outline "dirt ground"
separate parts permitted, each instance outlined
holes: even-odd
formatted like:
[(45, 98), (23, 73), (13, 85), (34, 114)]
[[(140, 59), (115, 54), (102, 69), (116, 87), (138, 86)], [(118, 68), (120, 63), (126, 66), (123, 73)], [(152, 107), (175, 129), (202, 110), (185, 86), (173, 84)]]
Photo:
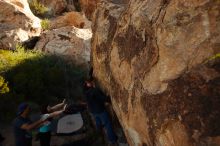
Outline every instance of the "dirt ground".
[[(66, 145), (70, 143), (72, 143), (76, 141), (78, 139), (84, 139), (82, 138), (87, 136), (84, 134), (85, 135), (75, 136), (57, 136), (53, 135), (51, 139), (51, 146), (59, 146)], [(13, 130), (12, 126), (1, 126), (1, 130), (0, 130), (3, 136), (6, 138), (4, 142), (3, 141), (3, 146), (14, 146), (15, 144), (14, 145), (15, 140), (14, 139)], [(40, 145), (39, 141), (35, 141), (34, 138), (32, 142), (33, 145), (31, 146), (38, 146)], [(76, 143), (80, 143), (78, 142), (76, 142)]]

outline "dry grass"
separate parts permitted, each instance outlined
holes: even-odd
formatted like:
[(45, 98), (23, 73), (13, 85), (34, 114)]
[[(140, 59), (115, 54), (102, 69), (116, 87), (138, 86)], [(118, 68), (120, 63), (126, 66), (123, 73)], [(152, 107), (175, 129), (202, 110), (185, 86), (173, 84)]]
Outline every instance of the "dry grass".
[(65, 13), (64, 16), (62, 16), (58, 17), (55, 21), (51, 22), (51, 28), (58, 28), (66, 26), (74, 26), (78, 28), (83, 28), (85, 24), (85, 18), (83, 18), (82, 14), (78, 12), (67, 12), (69, 13)]

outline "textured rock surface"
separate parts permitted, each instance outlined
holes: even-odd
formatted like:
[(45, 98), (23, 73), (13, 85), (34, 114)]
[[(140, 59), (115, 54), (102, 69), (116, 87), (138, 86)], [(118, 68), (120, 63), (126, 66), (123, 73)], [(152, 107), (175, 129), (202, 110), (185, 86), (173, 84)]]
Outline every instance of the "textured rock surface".
[[(93, 14), (95, 11), (97, 7), (97, 4), (102, 0), (79, 0), (82, 11), (85, 13), (86, 17), (90, 20), (92, 19)], [(109, 0), (107, 1), (112, 2), (118, 4), (127, 4), (129, 0)]]
[(66, 8), (68, 12), (75, 11), (76, 11), (76, 9), (74, 5), (67, 5), (67, 8)]
[(1, 0), (0, 3), (0, 49), (5, 49), (14, 48), (16, 43), (24, 41), (33, 36), (39, 35), (41, 30), (40, 19), (39, 19), (33, 15), (26, 0)]
[(209, 58), (220, 52), (220, 1), (215, 0), (133, 0), (120, 2), (116, 1), (111, 2), (102, 0), (97, 6), (93, 20), (92, 62), (94, 69), (94, 75), (100, 84), (112, 98), (113, 107), (123, 127), (130, 145), (137, 146), (205, 146), (220, 145), (219, 141), (220, 129), (220, 63), (219, 59), (206, 62)]
[(82, 11), (84, 12), (88, 19), (91, 19), (94, 12), (96, 8), (97, 3), (101, 0), (79, 0)]
[(66, 0), (39, 0), (40, 2), (48, 8), (49, 8), (50, 13), (54, 15), (58, 15), (63, 13), (67, 7), (67, 3)]
[(76, 64), (80, 65), (84, 65), (84, 64), (88, 65), (88, 61), (90, 60), (90, 41), (92, 36), (91, 29), (77, 29), (79, 28), (68, 26), (70, 27), (64, 27), (50, 31), (46, 32), (42, 34), (40, 39), (37, 43), (35, 47), (38, 50), (40, 50), (47, 53), (54, 54), (69, 56), (71, 60), (75, 61)]

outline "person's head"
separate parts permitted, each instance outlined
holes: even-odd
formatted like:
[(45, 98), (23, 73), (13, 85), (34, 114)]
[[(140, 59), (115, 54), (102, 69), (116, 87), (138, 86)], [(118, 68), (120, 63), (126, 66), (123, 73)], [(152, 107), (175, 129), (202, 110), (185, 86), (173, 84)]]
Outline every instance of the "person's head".
[(30, 112), (30, 108), (29, 104), (25, 103), (21, 103), (18, 107), (18, 111), (17, 115), (18, 115), (26, 117), (28, 116)]
[(87, 90), (91, 88), (95, 87), (94, 81), (89, 79), (90, 80), (87, 80), (85, 81), (83, 86), (84, 90)]
[(93, 83), (90, 81), (85, 81), (85, 83), (88, 88), (93, 87)]

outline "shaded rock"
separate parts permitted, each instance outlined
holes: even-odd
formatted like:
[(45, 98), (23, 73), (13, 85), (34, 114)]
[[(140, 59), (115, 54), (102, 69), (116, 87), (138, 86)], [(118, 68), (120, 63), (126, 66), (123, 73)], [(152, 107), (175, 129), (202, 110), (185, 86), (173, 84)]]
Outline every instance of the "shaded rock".
[(211, 145), (213, 139), (209, 138), (220, 136), (220, 126), (216, 123), (220, 123), (220, 77), (220, 63), (219, 59), (208, 62), (206, 61), (220, 51), (219, 41), (220, 39), (220, 5), (219, 1), (200, 0), (196, 1), (192, 0), (187, 0), (183, 1), (177, 0), (158, 0), (154, 1), (142, 0), (130, 0), (128, 4), (124, 2), (102, 0), (97, 4), (97, 8), (94, 13), (93, 24), (92, 55), (92, 63), (95, 77), (104, 90), (111, 96), (113, 107), (125, 132), (130, 145), (139, 146), (192, 146)]
[(88, 65), (88, 61), (90, 61), (90, 42), (92, 35), (91, 30), (89, 29), (77, 29), (79, 28), (68, 26), (70, 27), (64, 27), (43, 33), (40, 38), (35, 47), (36, 50), (40, 50), (47, 53), (51, 54), (55, 54), (63, 56), (65, 56), (71, 60), (74, 61), (75, 64), (80, 65)]
[(1, 29), (0, 36), (0, 49), (6, 49), (15, 48), (16, 43), (19, 43), (28, 40), (30, 37), (39, 35), (41, 30), (40, 19), (34, 16), (31, 11), (27, 2), (27, 0), (19, 0), (21, 1), (15, 0), (2, 0), (4, 1), (0, 1), (0, 31)]
[(36, 44), (39, 40), (40, 37), (36, 36), (37, 37), (33, 37), (26, 41), (22, 43), (22, 47), (23, 46), (27, 49), (34, 49), (34, 48)]
[(68, 12), (75, 11), (76, 11), (76, 9), (74, 5), (67, 5), (66, 11), (67, 10)]
[(207, 140), (209, 145), (212, 146), (219, 146), (220, 144), (220, 137), (218, 136), (216, 137), (209, 137), (208, 140)]

